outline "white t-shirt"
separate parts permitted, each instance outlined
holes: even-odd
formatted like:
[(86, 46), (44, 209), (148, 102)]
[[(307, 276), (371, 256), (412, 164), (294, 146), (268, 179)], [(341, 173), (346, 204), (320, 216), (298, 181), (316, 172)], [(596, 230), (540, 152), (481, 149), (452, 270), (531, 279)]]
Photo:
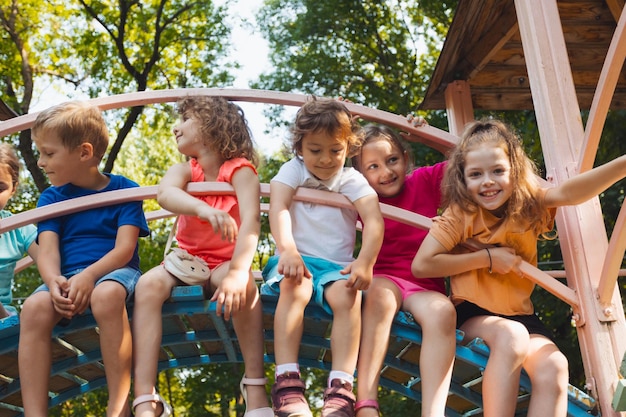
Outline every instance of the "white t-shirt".
[[(303, 255), (321, 258), (344, 266), (352, 262), (356, 235), (356, 225), (358, 214), (355, 209), (347, 209), (293, 200), (290, 209), (292, 224), (292, 231), (299, 253)], [(334, 177), (326, 181), (320, 181), (309, 172), (300, 158), (295, 158), (282, 165), (278, 173), (271, 181), (276, 181), (284, 184), (294, 189), (301, 187), (335, 192), (345, 195), (352, 203), (363, 197), (376, 194), (363, 175), (359, 172), (352, 168), (345, 167)]]

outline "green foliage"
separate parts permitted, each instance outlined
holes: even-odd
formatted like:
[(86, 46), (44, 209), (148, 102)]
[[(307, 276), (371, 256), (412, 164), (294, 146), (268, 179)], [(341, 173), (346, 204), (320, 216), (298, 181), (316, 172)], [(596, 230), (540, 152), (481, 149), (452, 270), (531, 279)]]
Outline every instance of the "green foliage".
[[(260, 29), (269, 42), (271, 53), (270, 58), (274, 68), (272, 72), (261, 76), (256, 87), (282, 91), (299, 91), (304, 93), (328, 96), (341, 96), (355, 102), (400, 114), (405, 114), (415, 109), (427, 86), (427, 75), (431, 73), (438, 55), (426, 49), (428, 45), (441, 43), (441, 36), (451, 21), (451, 16), (441, 12), (442, 4), (438, 6), (436, 15), (427, 15), (419, 2), (362, 1), (304, 0), (270, 0), (260, 12)], [(436, 2), (423, 2), (432, 5)]]
[[(71, 95), (94, 97), (154, 89), (225, 85), (232, 83), (231, 71), (239, 65), (227, 59), (230, 29), (226, 6), (216, 6), (213, 1), (191, 2), (183, 0), (169, 1), (164, 0), (104, 2), (82, 0), (41, 2), (32, 0), (24, 1), (2, 0), (0, 42), (0, 99), (18, 114), (29, 113), (35, 79), (58, 82)], [(116, 115), (117, 125), (111, 128), (113, 140), (103, 168), (106, 172), (111, 172), (125, 140), (131, 133), (144, 109), (139, 106), (111, 112)], [(29, 133), (20, 136), (20, 151), (38, 189), (43, 190), (49, 185), (36, 166), (36, 158)], [(157, 130), (147, 125), (141, 131), (151, 136), (156, 135)]]

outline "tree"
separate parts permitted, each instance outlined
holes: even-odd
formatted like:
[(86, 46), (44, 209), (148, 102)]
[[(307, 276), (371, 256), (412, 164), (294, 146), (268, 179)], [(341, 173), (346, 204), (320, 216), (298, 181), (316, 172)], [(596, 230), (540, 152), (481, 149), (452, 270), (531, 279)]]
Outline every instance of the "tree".
[[(398, 114), (407, 114), (415, 110), (425, 92), (447, 29), (451, 22), (456, 1), (404, 1), (346, 0), (342, 1), (322, 0), (270, 0), (260, 12), (259, 25), (270, 46), (270, 58), (273, 68), (272, 72), (263, 74), (253, 87), (283, 91), (298, 91), (303, 93), (334, 97), (343, 97), (354, 102)], [(421, 145), (413, 145), (416, 159), (431, 163), (442, 159), (442, 155)], [(430, 124), (444, 128), (446, 115), (434, 113), (428, 116)], [(280, 109), (267, 111), (271, 118), (280, 120)]]
[[(100, 2), (83, 0), (43, 2), (34, 0), (24, 1), (11, 0), (10, 4), (3, 5), (0, 16), (3, 26), (0, 49), (6, 69), (0, 98), (16, 115), (29, 113), (35, 77), (50, 77), (72, 86), (91, 97), (151, 89), (220, 85), (233, 82), (229, 71), (238, 65), (224, 60), (228, 51), (230, 29), (227, 25), (227, 9), (210, 1), (167, 0)], [(104, 171), (111, 172), (126, 138), (144, 110), (142, 105), (114, 112), (112, 131), (118, 131), (105, 161)], [(48, 186), (47, 181), (36, 165), (37, 158), (33, 149), (29, 131), (25, 131), (19, 137), (19, 149), (38, 189), (42, 190)]]
[[(404, 115), (415, 108), (427, 84), (427, 77), (434, 65), (437, 56), (428, 52), (428, 47), (440, 43), (450, 21), (449, 7), (451, 2), (440, 2), (352, 1), (272, 0), (261, 10), (260, 29), (269, 42), (274, 71), (261, 77), (258, 85), (263, 88), (284, 91), (296, 90), (306, 93), (328, 96), (341, 96), (370, 106)], [(430, 7), (431, 15), (425, 14), (424, 4)]]

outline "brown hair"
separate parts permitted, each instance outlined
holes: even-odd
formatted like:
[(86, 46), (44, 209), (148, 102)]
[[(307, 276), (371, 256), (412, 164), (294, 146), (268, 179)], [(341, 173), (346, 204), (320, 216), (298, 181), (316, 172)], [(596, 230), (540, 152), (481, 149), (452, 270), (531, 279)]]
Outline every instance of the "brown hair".
[(254, 164), (258, 165), (258, 157), (255, 151), (254, 144), (243, 110), (237, 105), (222, 97), (214, 96), (187, 96), (177, 101), (177, 111), (181, 116), (192, 115), (202, 124), (200, 130), (203, 137), (204, 144), (219, 153), (223, 159), (227, 160), (240, 157), (246, 158)]
[(12, 146), (6, 143), (0, 143), (0, 165), (6, 165), (8, 168), (11, 176), (12, 182), (14, 188), (18, 185), (19, 181), (20, 162), (17, 156), (15, 151)]
[(525, 153), (518, 137), (511, 128), (501, 121), (488, 119), (471, 122), (467, 125), (460, 141), (452, 151), (450, 155), (442, 185), (444, 207), (451, 205), (455, 205), (467, 212), (475, 212), (477, 208), (476, 204), (468, 193), (464, 175), (466, 154), (484, 144), (502, 148), (508, 156), (511, 167), (510, 178), (513, 185), (513, 192), (507, 203), (505, 217), (520, 221), (530, 222), (538, 233), (551, 223), (551, 217), (549, 213), (536, 197), (539, 186), (537, 179), (537, 169), (535, 164)]
[(94, 152), (94, 156), (99, 159), (102, 159), (108, 146), (109, 138), (107, 127), (101, 112), (99, 108), (86, 102), (76, 101), (70, 101), (49, 108), (39, 113), (31, 129), (32, 136), (35, 138), (47, 130), (53, 130), (59, 137), (63, 145), (68, 149), (73, 150), (84, 143), (89, 143), (93, 146)]
[(300, 154), (302, 150), (302, 140), (306, 134), (316, 132), (323, 132), (333, 135), (338, 134), (339, 138), (346, 142), (347, 146), (347, 156), (351, 157), (357, 154), (362, 144), (362, 140), (363, 134), (360, 125), (353, 119), (352, 115), (343, 103), (337, 100), (328, 98), (319, 98), (315, 96), (311, 96), (298, 111), (294, 123), (291, 128), (292, 138), (292, 149), (296, 154)]
[[(381, 125), (370, 123), (363, 128), (364, 136), (360, 150), (367, 144), (380, 140), (388, 142), (403, 155), (408, 154), (409, 152), (405, 144), (398, 133), (391, 128), (385, 125)], [(352, 157), (352, 164), (356, 169), (360, 171), (361, 152)]]

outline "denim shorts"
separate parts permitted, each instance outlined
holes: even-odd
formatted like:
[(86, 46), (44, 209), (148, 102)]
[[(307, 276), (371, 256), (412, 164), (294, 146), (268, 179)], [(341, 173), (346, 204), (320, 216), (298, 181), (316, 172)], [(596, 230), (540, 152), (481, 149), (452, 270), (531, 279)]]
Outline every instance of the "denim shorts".
[[(113, 281), (117, 282), (125, 288), (127, 293), (126, 301), (130, 300), (134, 293), (135, 286), (141, 275), (140, 271), (136, 269), (128, 267), (124, 267), (111, 272), (98, 279), (95, 284), (96, 286), (105, 281)], [(49, 291), (49, 290), (46, 284), (41, 284), (32, 294), (42, 291)], [(79, 269), (65, 275), (68, 279), (84, 270), (85, 269)]]
[[(328, 285), (340, 280), (347, 280), (350, 276), (339, 273), (345, 267), (320, 258), (306, 256), (301, 256), (305, 264), (312, 275), (313, 290), (312, 301), (323, 308), (327, 313), (332, 314), (332, 310), (324, 298), (324, 288)], [(280, 282), (284, 275), (277, 273), (279, 256), (273, 256), (268, 261), (263, 270), (262, 275), (265, 282), (261, 287), (261, 294), (278, 296), (280, 293)]]

